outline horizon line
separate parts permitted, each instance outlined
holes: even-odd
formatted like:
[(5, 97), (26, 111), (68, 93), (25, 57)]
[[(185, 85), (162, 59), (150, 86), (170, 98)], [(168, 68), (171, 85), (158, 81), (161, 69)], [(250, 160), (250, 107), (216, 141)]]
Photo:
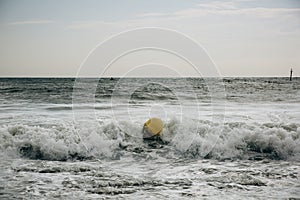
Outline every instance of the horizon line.
[[(143, 76), (145, 77), (135, 76), (126, 77), (118, 76), (105, 76), (101, 77), (85, 76), (78, 77), (74, 76), (0, 76), (1, 80), (3, 78), (94, 78), (92, 79), (99, 78), (289, 78), (289, 76), (219, 76), (221, 77), (215, 76), (208, 76), (204, 77), (198, 76), (184, 76), (180, 77), (172, 76), (157, 76), (149, 77)], [(293, 78), (299, 78), (300, 76), (293, 76)]]

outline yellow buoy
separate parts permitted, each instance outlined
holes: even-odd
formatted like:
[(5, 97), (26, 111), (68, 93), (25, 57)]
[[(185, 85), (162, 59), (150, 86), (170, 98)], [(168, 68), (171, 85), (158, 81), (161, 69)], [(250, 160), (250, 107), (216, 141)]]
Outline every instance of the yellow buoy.
[(163, 128), (163, 123), (161, 119), (157, 118), (152, 118), (150, 119), (146, 122), (144, 123), (143, 132), (143, 138), (149, 138), (153, 136), (158, 135), (162, 132)]

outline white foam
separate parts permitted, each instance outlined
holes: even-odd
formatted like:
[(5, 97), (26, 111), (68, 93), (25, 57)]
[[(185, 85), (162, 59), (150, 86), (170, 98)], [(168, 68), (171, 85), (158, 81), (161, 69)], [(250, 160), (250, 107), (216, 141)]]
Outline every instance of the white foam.
[[(255, 123), (236, 123), (218, 124), (207, 121), (203, 121), (189, 120), (180, 122), (178, 119), (171, 119), (165, 125), (162, 137), (164, 141), (169, 142), (168, 146), (171, 151), (197, 158), (213, 158), (218, 159), (235, 158), (248, 159), (251, 152), (257, 153), (272, 159), (285, 159), (300, 160), (300, 129), (299, 124), (291, 123), (292, 124), (274, 123), (263, 124)], [(0, 149), (7, 154), (21, 155), (36, 159), (60, 160), (73, 159), (80, 159), (99, 158), (104, 157), (108, 158), (113, 157), (116, 152), (123, 151), (120, 146), (129, 145), (144, 148), (148, 147), (142, 142), (141, 129), (140, 124), (124, 121), (119, 123), (111, 122), (101, 124), (81, 124), (80, 129), (76, 128), (70, 123), (63, 123), (50, 127), (21, 125), (8, 126), (10, 125), (4, 125), (0, 127)]]

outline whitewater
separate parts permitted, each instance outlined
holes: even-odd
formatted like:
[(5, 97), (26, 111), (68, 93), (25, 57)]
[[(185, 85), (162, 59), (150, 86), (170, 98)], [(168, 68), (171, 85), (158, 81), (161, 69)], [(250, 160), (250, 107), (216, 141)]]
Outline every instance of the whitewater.
[[(0, 199), (6, 199), (147, 199), (295, 199), (300, 198), (300, 78), (294, 78), (292, 82), (287, 78), (282, 77), (270, 78), (191, 78), (104, 78), (98, 79), (52, 78), (0, 78), (0, 156)], [(160, 117), (165, 124), (161, 137), (164, 143), (154, 142), (145, 142), (142, 137), (143, 124), (151, 117)], [(96, 90), (91, 90), (96, 81)]]

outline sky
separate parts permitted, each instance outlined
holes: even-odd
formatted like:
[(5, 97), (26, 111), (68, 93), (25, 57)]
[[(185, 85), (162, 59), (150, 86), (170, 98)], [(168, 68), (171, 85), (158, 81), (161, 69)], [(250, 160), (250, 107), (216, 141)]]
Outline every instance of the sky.
[[(190, 0), (113, 0), (109, 1), (97, 0), (29, 0), (25, 1), (11, 0), (0, 0), (0, 77), (75, 77), (93, 49), (102, 42), (121, 32), (144, 27), (156, 27), (173, 30), (187, 35), (203, 47), (217, 67), (221, 76), (289, 76), (290, 68), (293, 68), (294, 76), (300, 76), (300, 0), (230, 0), (226, 1)], [(177, 70), (184, 70), (189, 68), (188, 64), (179, 59), (162, 52), (144, 51), (129, 55), (114, 63), (112, 68), (107, 72), (107, 76), (121, 76), (119, 72), (134, 64), (147, 66), (153, 60), (165, 60), (170, 66), (164, 67), (159, 65), (153, 66), (153, 71), (167, 76), (168, 67)], [(134, 76), (139, 76), (138, 69)], [(112, 52), (114, 47), (108, 47)], [(192, 72), (186, 76), (193, 76)]]

